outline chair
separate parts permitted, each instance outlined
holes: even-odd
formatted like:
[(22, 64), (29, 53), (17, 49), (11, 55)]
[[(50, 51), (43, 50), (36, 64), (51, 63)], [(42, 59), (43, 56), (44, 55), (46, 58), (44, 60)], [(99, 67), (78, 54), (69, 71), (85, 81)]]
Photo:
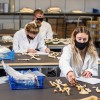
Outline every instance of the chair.
[(87, 19), (85, 20), (90, 19), (92, 21), (93, 18), (90, 16), (80, 16), (77, 21), (77, 26), (79, 26), (80, 19)]

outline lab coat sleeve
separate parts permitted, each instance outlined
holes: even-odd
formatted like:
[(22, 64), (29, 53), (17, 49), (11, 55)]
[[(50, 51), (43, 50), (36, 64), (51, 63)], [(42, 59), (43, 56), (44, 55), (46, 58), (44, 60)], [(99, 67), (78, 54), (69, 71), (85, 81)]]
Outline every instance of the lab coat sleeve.
[(70, 47), (69, 49), (67, 45), (66, 47), (63, 48), (63, 50), (59, 63), (59, 67), (61, 70), (61, 74), (62, 72), (65, 77), (66, 77), (66, 76), (69, 71), (73, 71), (72, 66), (71, 68), (70, 62), (72, 54), (72, 50), (71, 52)]
[(19, 33), (21, 31), (17, 31), (14, 36), (13, 41), (13, 50), (17, 53), (27, 52), (28, 51), (24, 49), (22, 50), (20, 49), (19, 44), (20, 40), (19, 39), (19, 36), (20, 38)]
[(88, 69), (85, 71), (90, 71), (92, 74), (92, 76), (98, 76), (98, 56), (94, 59), (96, 60), (93, 59), (89, 62), (91, 62)]
[(45, 52), (45, 50), (47, 47), (45, 44), (44, 39), (40, 38), (39, 40), (38, 47), (39, 50)]
[(46, 35), (47, 40), (48, 39), (52, 39), (53, 37), (53, 32), (50, 24), (49, 23), (48, 28)]

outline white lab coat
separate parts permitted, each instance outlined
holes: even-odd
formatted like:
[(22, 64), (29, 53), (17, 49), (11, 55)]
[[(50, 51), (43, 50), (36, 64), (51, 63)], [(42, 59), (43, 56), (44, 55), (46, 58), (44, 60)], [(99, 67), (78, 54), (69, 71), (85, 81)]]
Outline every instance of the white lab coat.
[(84, 61), (84, 65), (82, 59), (79, 53), (79, 51), (77, 57), (79, 58), (79, 62), (81, 62), (77, 65), (75, 65), (73, 61), (73, 55), (72, 51), (71, 44), (68, 45), (63, 48), (63, 51), (59, 62), (59, 66), (61, 70), (61, 72), (60, 76), (62, 77), (66, 77), (68, 72), (71, 70), (72, 71), (75, 73), (76, 77), (80, 76), (82, 73), (82, 72), (86, 71), (90, 71), (91, 72), (93, 76), (98, 76), (98, 58), (97, 56), (95, 60), (93, 60), (91, 56), (87, 51)]
[[(44, 39), (52, 39), (53, 38), (53, 34), (52, 29), (50, 24), (44, 21), (43, 21), (39, 30), (39, 35)], [(34, 21), (30, 22), (31, 23), (35, 23), (35, 19)]]
[(14, 34), (13, 43), (13, 50), (17, 53), (28, 52), (26, 51), (30, 48), (31, 49), (40, 49), (38, 50), (43, 51), (48, 47), (46, 47), (43, 39), (38, 35), (32, 40), (31, 40), (29, 44), (29, 42), (26, 35), (25, 29), (22, 29), (18, 31)]

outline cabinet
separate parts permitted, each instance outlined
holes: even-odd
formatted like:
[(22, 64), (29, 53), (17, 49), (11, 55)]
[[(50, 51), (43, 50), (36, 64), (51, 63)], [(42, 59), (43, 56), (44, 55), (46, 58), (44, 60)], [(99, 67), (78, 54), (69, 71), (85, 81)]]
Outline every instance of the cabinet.
[[(19, 30), (19, 29), (24, 27), (25, 24), (31, 21), (32, 21), (33, 17), (33, 14), (31, 13), (0, 13), (0, 22), (4, 23), (3, 24), (3, 29), (10, 29)], [(63, 32), (61, 32), (65, 35), (62, 37), (66, 37), (67, 33), (66, 34), (67, 30), (67, 23), (71, 16), (72, 18), (72, 15), (74, 19), (74, 17), (85, 16), (93, 16), (96, 20), (99, 15), (100, 17), (100, 13), (96, 14), (92, 13), (80, 13), (82, 14), (76, 13), (63, 13), (55, 14), (45, 13), (45, 20), (48, 21), (50, 22), (48, 23), (52, 23), (48, 20), (53, 19), (63, 19), (63, 24), (62, 22), (63, 26), (62, 25), (63, 29)], [(6, 28), (7, 27), (9, 28)]]

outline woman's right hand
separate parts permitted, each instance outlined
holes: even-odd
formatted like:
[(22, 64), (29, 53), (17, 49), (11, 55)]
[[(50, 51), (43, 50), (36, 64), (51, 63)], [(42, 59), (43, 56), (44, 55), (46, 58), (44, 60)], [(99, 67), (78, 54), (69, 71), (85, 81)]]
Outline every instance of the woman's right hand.
[(30, 53), (36, 53), (38, 51), (34, 49), (28, 49), (27, 52)]
[(69, 71), (67, 75), (67, 77), (68, 81), (72, 84), (70, 85), (76, 85), (77, 82), (76, 79), (75, 75), (73, 71)]

